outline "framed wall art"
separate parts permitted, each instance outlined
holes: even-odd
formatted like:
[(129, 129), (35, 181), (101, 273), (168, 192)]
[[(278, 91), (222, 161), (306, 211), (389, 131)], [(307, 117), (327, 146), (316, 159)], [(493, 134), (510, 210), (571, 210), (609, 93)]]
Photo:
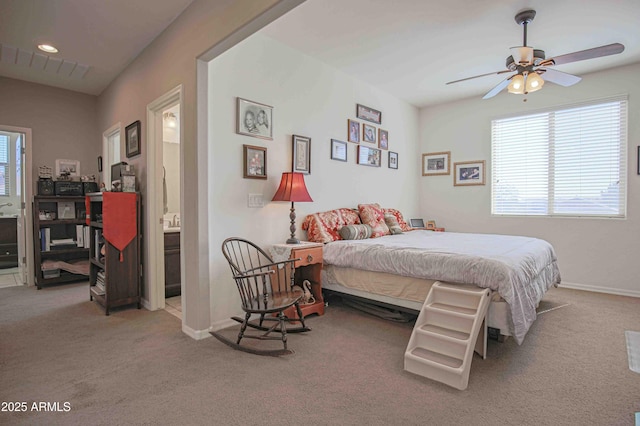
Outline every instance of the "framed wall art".
[(359, 143), (360, 141), (360, 123), (354, 120), (348, 119), (348, 139), (346, 139), (350, 142)]
[(376, 128), (373, 126), (367, 124), (363, 124), (363, 138), (362, 138), (364, 142), (377, 143), (376, 134)]
[(335, 139), (331, 139), (331, 159), (346, 162), (347, 160), (347, 143)]
[(422, 154), (422, 176), (446, 175), (450, 175), (450, 160), (451, 154), (450, 150), (445, 152), (441, 152), (429, 153)]
[(264, 139), (273, 140), (273, 107), (256, 102), (237, 97), (237, 120), (236, 133)]
[(378, 144), (380, 149), (387, 150), (388, 148), (388, 131), (380, 129), (378, 129)]
[(132, 123), (125, 128), (126, 144), (125, 143), (126, 153), (126, 157), (129, 158), (141, 154), (141, 137), (140, 122), (139, 120)]
[(458, 162), (454, 163), (454, 186), (485, 185), (485, 160), (480, 161)]
[(381, 163), (381, 150), (374, 148), (366, 147), (368, 146), (358, 145), (358, 151), (357, 164), (364, 165), (376, 167), (380, 167)]
[(69, 177), (76, 177), (80, 176), (80, 161), (76, 160), (60, 159), (55, 159), (55, 176), (58, 177), (62, 176)]
[(398, 153), (389, 151), (388, 154), (388, 167), (392, 169), (398, 169)]
[(263, 147), (247, 145), (243, 145), (243, 178), (260, 179), (267, 179), (267, 148)]
[(299, 172), (305, 174), (310, 174), (310, 171), (311, 139), (303, 136), (293, 135), (292, 138), (293, 149), (292, 150), (293, 154), (292, 159), (293, 157), (292, 172)]
[(381, 124), (381, 112), (372, 108), (360, 104), (356, 104), (356, 117), (360, 119), (366, 120), (377, 124)]

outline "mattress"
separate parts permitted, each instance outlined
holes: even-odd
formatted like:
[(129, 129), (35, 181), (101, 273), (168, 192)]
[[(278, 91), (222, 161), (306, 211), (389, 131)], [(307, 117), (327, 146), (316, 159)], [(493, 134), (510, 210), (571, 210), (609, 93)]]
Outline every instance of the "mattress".
[(528, 237), (486, 234), (473, 234), (423, 231), (417, 230), (398, 235), (390, 235), (374, 239), (334, 241), (325, 245), (323, 256), (325, 265), (330, 265), (423, 279), (475, 285), (494, 290), (509, 304), (511, 316), (509, 329), (518, 344), (522, 343), (527, 331), (536, 318), (536, 307), (547, 290), (561, 281), (554, 248), (546, 241)]

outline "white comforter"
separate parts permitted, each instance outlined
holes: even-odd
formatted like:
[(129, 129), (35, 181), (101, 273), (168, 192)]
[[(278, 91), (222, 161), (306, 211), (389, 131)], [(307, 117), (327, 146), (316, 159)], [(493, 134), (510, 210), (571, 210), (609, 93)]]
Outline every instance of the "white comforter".
[(425, 231), (417, 230), (397, 235), (390, 235), (379, 238), (362, 240), (337, 241), (325, 244), (323, 257), (325, 263), (339, 266), (456, 283), (472, 284), (497, 291), (510, 306), (512, 325), (511, 332), (517, 343), (521, 344), (527, 331), (536, 318), (536, 307), (546, 291), (553, 285), (561, 282), (554, 248), (546, 241), (534, 238), (515, 236)]

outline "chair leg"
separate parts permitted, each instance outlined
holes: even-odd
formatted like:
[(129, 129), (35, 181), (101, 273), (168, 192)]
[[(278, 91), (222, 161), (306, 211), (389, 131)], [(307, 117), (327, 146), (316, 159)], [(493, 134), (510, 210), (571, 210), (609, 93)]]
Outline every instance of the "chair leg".
[(265, 317), (265, 314), (264, 313), (260, 315), (259, 326), (261, 327), (263, 326), (263, 322)]
[(306, 328), (306, 325), (304, 320), (304, 316), (298, 302), (296, 302), (295, 305), (296, 310), (300, 321), (302, 325), (302, 328)]
[(283, 311), (280, 311), (278, 314), (279, 322), (281, 330), (282, 339), (284, 347), (284, 350), (287, 350), (287, 335), (285, 321), (285, 317)]
[(241, 328), (238, 334), (237, 342), (235, 342), (239, 345), (242, 338), (247, 327), (248, 322), (251, 314), (247, 312), (245, 315), (245, 319), (241, 326)]

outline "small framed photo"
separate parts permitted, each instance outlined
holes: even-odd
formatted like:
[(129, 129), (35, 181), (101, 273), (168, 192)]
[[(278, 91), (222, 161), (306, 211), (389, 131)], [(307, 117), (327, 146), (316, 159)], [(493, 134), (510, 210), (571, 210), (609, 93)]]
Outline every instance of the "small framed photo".
[(141, 154), (141, 137), (140, 122), (139, 120), (132, 123), (125, 128), (126, 142), (126, 153), (127, 159), (137, 155)]
[(379, 148), (385, 150), (389, 149), (388, 148), (388, 131), (380, 129), (378, 129), (378, 138)]
[(360, 123), (354, 120), (348, 119), (348, 141), (350, 142), (359, 143), (360, 141)]
[(422, 154), (422, 176), (446, 175), (450, 175), (450, 160), (451, 154), (450, 150), (445, 152), (441, 152), (431, 153)]
[(264, 139), (273, 140), (273, 107), (271, 106), (237, 97), (237, 124), (236, 133)]
[(398, 153), (389, 151), (388, 154), (388, 167), (391, 169), (398, 169)]
[(414, 218), (409, 220), (409, 225), (412, 228), (425, 228), (424, 220), (420, 218)]
[(363, 124), (363, 141), (366, 142), (374, 143), (375, 144), (377, 142), (376, 137), (376, 128), (373, 126), (367, 124)]
[(305, 174), (310, 174), (310, 171), (311, 139), (303, 136), (293, 135), (292, 137), (293, 151), (293, 157), (292, 172), (299, 172)]
[(436, 222), (433, 220), (428, 220), (427, 223), (426, 229), (429, 230), (435, 230), (436, 226)]
[(335, 139), (331, 139), (331, 159), (339, 161), (347, 162), (347, 143)]
[(454, 163), (454, 186), (485, 185), (485, 160), (480, 161), (458, 162)]
[(56, 177), (64, 176), (69, 177), (76, 177), (80, 176), (80, 162), (77, 160), (59, 159), (55, 159), (55, 171)]
[(357, 164), (364, 165), (376, 167), (380, 167), (381, 163), (381, 150), (375, 148), (371, 148), (362, 145), (358, 145), (358, 151)]
[(356, 109), (356, 117), (360, 119), (366, 120), (377, 124), (381, 124), (381, 112), (372, 108), (359, 104), (357, 104)]
[(263, 147), (247, 145), (243, 145), (243, 178), (260, 179), (267, 179), (267, 148)]

